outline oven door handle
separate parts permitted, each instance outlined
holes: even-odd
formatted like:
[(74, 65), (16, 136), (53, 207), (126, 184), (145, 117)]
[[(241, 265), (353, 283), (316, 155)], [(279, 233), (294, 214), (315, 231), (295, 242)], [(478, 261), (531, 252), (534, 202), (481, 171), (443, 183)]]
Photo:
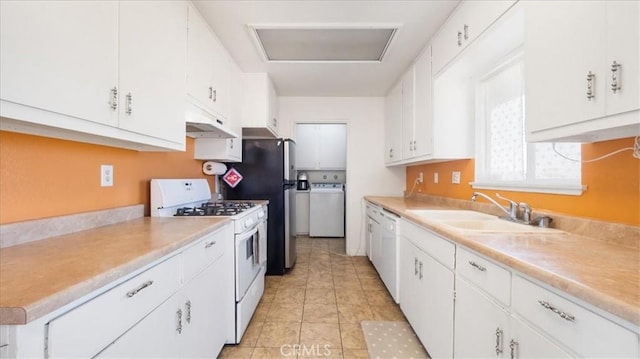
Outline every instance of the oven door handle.
[(259, 265), (259, 257), (260, 245), (259, 247), (260, 232), (256, 227), (256, 231), (253, 236), (254, 256), (253, 261), (254, 265)]

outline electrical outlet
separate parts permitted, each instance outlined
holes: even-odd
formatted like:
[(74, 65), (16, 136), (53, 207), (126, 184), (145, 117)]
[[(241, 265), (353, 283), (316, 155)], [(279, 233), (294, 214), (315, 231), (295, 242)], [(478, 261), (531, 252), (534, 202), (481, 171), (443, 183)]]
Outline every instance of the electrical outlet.
[(452, 172), (452, 183), (455, 184), (460, 184), (461, 178), (461, 172), (459, 171), (456, 171)]
[(112, 187), (114, 182), (113, 165), (101, 165), (101, 186), (104, 187)]
[(423, 172), (420, 172), (418, 177), (417, 180), (421, 183), (425, 182), (424, 181), (424, 177)]
[(439, 177), (438, 172), (434, 172), (433, 179), (434, 184), (437, 184), (439, 180)]

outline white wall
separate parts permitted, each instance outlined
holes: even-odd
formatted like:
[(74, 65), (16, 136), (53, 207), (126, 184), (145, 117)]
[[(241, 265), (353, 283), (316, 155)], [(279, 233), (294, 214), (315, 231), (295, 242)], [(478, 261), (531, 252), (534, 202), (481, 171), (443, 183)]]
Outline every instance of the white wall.
[(280, 136), (295, 138), (295, 124), (307, 122), (324, 123), (347, 123), (347, 181), (346, 204), (346, 250), (348, 255), (365, 255), (365, 238), (363, 197), (367, 195), (401, 196), (405, 186), (405, 168), (386, 168), (384, 164), (384, 98), (380, 97), (279, 97), (279, 118), (281, 122)]

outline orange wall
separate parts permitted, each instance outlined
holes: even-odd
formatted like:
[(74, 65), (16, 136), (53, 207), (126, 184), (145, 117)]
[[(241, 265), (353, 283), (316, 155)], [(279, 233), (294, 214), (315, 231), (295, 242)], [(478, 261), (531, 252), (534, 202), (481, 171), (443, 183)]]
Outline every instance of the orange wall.
[[(85, 212), (137, 204), (145, 204), (145, 214), (149, 216), (149, 179), (154, 178), (211, 178), (202, 174), (202, 162), (193, 158), (193, 139), (187, 138), (187, 152), (140, 152), (116, 148), (0, 131), (0, 224)], [(114, 187), (100, 187), (100, 164), (112, 164), (114, 168)], [(211, 179), (210, 184), (214, 188)]]
[[(582, 163), (582, 182), (588, 189), (579, 196), (559, 195), (503, 191), (498, 192), (517, 201), (529, 203), (534, 209), (542, 209), (570, 215), (626, 224), (640, 225), (640, 160), (633, 158), (631, 151), (625, 151), (609, 158), (592, 163)], [(413, 166), (408, 167), (406, 171), (407, 181), (406, 185), (407, 191), (411, 190), (415, 179), (422, 170), (425, 182), (415, 188), (422, 193), (460, 199), (469, 199), (474, 191), (469, 184), (474, 178), (474, 160), (460, 160), (448, 162)], [(624, 147), (633, 147), (634, 138), (623, 139), (582, 145), (583, 159), (591, 159)], [(461, 171), (461, 184), (451, 184), (451, 171)], [(433, 172), (439, 172), (439, 184), (433, 183)], [(496, 190), (481, 190), (493, 196)]]

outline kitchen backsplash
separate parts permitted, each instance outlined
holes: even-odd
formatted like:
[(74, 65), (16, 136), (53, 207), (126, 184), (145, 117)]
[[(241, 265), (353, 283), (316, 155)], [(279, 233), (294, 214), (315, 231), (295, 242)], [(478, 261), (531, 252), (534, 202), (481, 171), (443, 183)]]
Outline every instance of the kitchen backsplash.
[[(479, 190), (492, 195), (498, 192), (518, 202), (527, 202), (535, 210), (541, 211), (546, 210), (572, 216), (590, 218), (598, 220), (640, 226), (640, 160), (633, 158), (631, 151), (626, 151), (594, 163), (582, 163), (582, 182), (588, 189), (579, 196), (488, 190)], [(415, 188), (414, 192), (458, 199), (469, 200), (474, 190), (469, 184), (474, 178), (474, 160), (460, 160), (448, 162), (411, 166), (406, 169), (406, 191), (411, 192), (415, 178), (423, 171), (424, 182)], [(633, 145), (633, 138), (615, 140), (582, 145), (582, 159), (595, 158), (619, 149)], [(461, 184), (451, 184), (452, 171), (461, 171)], [(438, 183), (434, 183), (434, 175), (438, 173)]]
[[(145, 204), (145, 215), (149, 216), (149, 179), (154, 178), (203, 178), (202, 161), (193, 159), (194, 140), (187, 137), (187, 148), (185, 152), (143, 152), (28, 135), (4, 131), (0, 131), (0, 224), (4, 224), (141, 204)], [(100, 167), (103, 163), (113, 165), (114, 187), (100, 187)], [(213, 189), (212, 177), (207, 176)]]

